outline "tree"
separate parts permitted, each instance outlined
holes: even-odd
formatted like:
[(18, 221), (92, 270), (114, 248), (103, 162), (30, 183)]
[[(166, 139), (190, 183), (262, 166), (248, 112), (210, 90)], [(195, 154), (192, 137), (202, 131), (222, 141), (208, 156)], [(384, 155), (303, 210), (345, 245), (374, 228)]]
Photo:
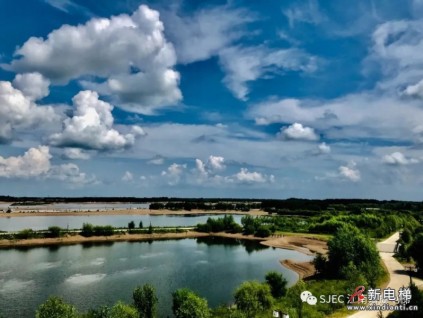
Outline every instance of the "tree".
[(301, 318), (303, 317), (302, 312), (303, 314), (303, 302), (300, 296), (303, 291), (308, 290), (306, 289), (306, 285), (303, 280), (299, 280), (295, 285), (288, 290), (286, 298), (287, 298), (287, 303), (292, 305), (296, 312), (298, 317)]
[(57, 297), (49, 297), (47, 301), (39, 306), (36, 312), (36, 318), (77, 318), (79, 316), (75, 307), (71, 305), (64, 302), (61, 298)]
[(176, 290), (172, 295), (173, 297), (173, 302), (172, 309), (174, 314), (176, 318), (207, 318), (211, 317), (210, 310), (206, 299), (202, 298), (186, 288)]
[(313, 264), (317, 273), (322, 274), (326, 272), (327, 265), (327, 261), (326, 257), (321, 254), (322, 253), (317, 253), (317, 254), (313, 260)]
[(152, 234), (154, 232), (151, 222), (150, 223), (148, 230), (148, 234)]
[(381, 276), (382, 272), (380, 261), (380, 257), (375, 245), (371, 239), (363, 235), (363, 233), (355, 227), (345, 223), (340, 229), (338, 229), (333, 238), (328, 243), (328, 273), (332, 273), (336, 277), (345, 278), (346, 267), (351, 266), (350, 263), (362, 274), (366, 280), (372, 287), (376, 286), (377, 279)]
[(415, 237), (408, 250), (409, 255), (413, 258), (416, 263), (418, 271), (423, 271), (423, 252), (422, 254), (423, 248), (423, 233), (418, 233)]
[(81, 235), (86, 237), (90, 237), (94, 235), (94, 227), (93, 225), (88, 223), (84, 223), (82, 228)]
[(260, 312), (270, 308), (272, 304), (272, 297), (271, 293), (270, 286), (256, 281), (246, 281), (236, 290), (235, 295), (235, 303), (238, 309), (245, 313), (247, 317), (254, 317)]
[(136, 222), (132, 221), (128, 223), (128, 229), (134, 229), (135, 227), (135, 223)]
[(139, 223), (139, 228), (142, 229), (143, 227), (143, 223), (141, 220)]
[(271, 271), (266, 274), (265, 278), (266, 282), (270, 287), (272, 296), (275, 298), (279, 298), (285, 296), (285, 295), (287, 291), (287, 281), (283, 276), (283, 275), (275, 271)]
[(139, 318), (152, 318), (156, 316), (156, 308), (158, 300), (155, 289), (151, 284), (146, 284), (141, 287), (138, 287), (134, 290), (133, 295), (134, 305), (137, 309), (139, 313)]
[(136, 309), (132, 306), (126, 304), (120, 301), (119, 301), (111, 308), (109, 314), (106, 318), (137, 318), (140, 316), (139, 315)]
[(49, 234), (48, 232), (49, 237), (55, 238), (60, 237), (62, 229), (60, 227), (56, 226), (52, 226), (48, 228)]

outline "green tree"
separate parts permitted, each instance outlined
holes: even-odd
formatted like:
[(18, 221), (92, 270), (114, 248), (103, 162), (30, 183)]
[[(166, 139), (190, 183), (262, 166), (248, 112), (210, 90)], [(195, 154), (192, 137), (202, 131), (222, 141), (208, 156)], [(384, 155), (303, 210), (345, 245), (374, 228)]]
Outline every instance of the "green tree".
[(139, 223), (139, 228), (142, 229), (143, 227), (143, 223), (141, 220)]
[(255, 315), (260, 312), (270, 308), (272, 304), (273, 299), (271, 293), (270, 286), (256, 281), (245, 281), (235, 292), (235, 303), (238, 309), (245, 313), (248, 318), (257, 316)]
[(176, 318), (207, 318), (211, 317), (210, 310), (206, 299), (202, 298), (186, 288), (176, 290), (172, 295), (173, 297), (173, 302), (172, 309), (174, 314)]
[(321, 254), (322, 253), (317, 253), (317, 254), (313, 260), (313, 264), (317, 273), (322, 274), (324, 274), (326, 271), (327, 265), (327, 261), (326, 257)]
[(61, 298), (57, 297), (49, 297), (46, 302), (40, 305), (37, 310), (35, 317), (38, 318), (77, 318), (79, 316), (75, 307), (71, 305), (64, 302)]
[(304, 281), (300, 280), (292, 287), (288, 290), (286, 298), (287, 298), (287, 303), (291, 305), (292, 307), (296, 312), (298, 317), (301, 318), (303, 317), (303, 303), (300, 296), (303, 291), (307, 290)]
[(287, 281), (283, 276), (283, 275), (275, 271), (271, 271), (266, 274), (265, 278), (266, 282), (270, 287), (272, 296), (275, 298), (279, 298), (285, 296), (285, 295), (287, 291)]
[(120, 301), (119, 301), (111, 308), (109, 314), (106, 318), (138, 318), (139, 314), (135, 308)]
[(94, 227), (93, 225), (88, 223), (84, 223), (81, 231), (81, 235), (86, 237), (90, 237), (94, 235)]
[(422, 254), (423, 248), (423, 233), (418, 233), (415, 237), (408, 250), (409, 255), (413, 258), (416, 263), (417, 267), (419, 271), (423, 271), (423, 252)]
[(49, 234), (48, 232), (49, 237), (55, 238), (60, 237), (62, 229), (60, 227), (56, 226), (52, 226), (48, 228), (48, 230)]
[(135, 289), (133, 293), (134, 306), (136, 307), (139, 313), (139, 318), (152, 318), (156, 316), (156, 308), (158, 300), (155, 289), (152, 285), (146, 284), (141, 287), (140, 286)]
[(332, 273), (337, 277), (345, 279), (346, 267), (350, 266), (350, 262), (361, 273), (369, 284), (374, 287), (378, 279), (382, 273), (379, 254), (373, 241), (369, 238), (365, 236), (355, 227), (346, 223), (337, 231), (332, 239), (328, 243), (329, 252), (328, 253), (328, 273)]
[(154, 232), (151, 222), (150, 223), (148, 230), (148, 234), (152, 234)]
[(128, 229), (134, 229), (135, 227), (135, 223), (136, 222), (132, 221), (128, 223)]

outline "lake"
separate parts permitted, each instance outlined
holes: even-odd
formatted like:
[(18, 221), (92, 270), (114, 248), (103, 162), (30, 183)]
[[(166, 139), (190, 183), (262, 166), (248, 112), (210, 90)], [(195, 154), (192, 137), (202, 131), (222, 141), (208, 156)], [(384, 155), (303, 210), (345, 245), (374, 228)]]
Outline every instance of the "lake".
[(208, 237), (203, 238), (145, 242), (122, 242), (105, 245), (77, 245), (48, 248), (13, 249), (0, 251), (0, 314), (10, 318), (34, 317), (34, 310), (50, 295), (59, 295), (82, 310), (103, 305), (111, 305), (119, 299), (130, 303), (133, 289), (138, 285), (150, 283), (156, 287), (159, 300), (159, 317), (171, 316), (171, 293), (179, 288), (188, 287), (208, 299), (210, 306), (214, 307), (220, 304), (227, 304), (233, 302), (233, 290), (245, 280), (264, 280), (265, 273), (271, 270), (281, 271), (291, 285), (299, 278), (295, 273), (281, 266), (279, 260), (288, 258), (300, 261), (309, 261), (311, 257), (295, 251), (270, 248), (264, 246), (255, 241), (246, 241)]
[[(200, 223), (205, 223), (208, 217), (216, 218), (224, 216), (222, 215), (181, 216), (161, 215), (92, 215), (76, 216), (65, 215), (61, 216), (35, 216), (13, 217), (0, 218), (0, 231), (19, 231), (23, 229), (30, 228), (34, 230), (44, 230), (51, 226), (59, 226), (63, 228), (76, 229), (82, 228), (83, 223), (90, 223), (94, 225), (111, 225), (115, 227), (127, 227), (130, 221), (134, 221), (137, 227), (142, 220), (144, 227), (148, 227), (150, 223), (154, 226), (194, 226)], [(235, 221), (240, 224), (241, 215), (233, 215)]]

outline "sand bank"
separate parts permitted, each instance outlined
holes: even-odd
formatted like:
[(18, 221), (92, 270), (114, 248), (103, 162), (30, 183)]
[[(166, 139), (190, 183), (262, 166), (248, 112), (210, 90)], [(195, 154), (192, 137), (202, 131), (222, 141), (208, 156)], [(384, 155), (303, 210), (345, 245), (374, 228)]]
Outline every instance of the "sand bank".
[(257, 216), (264, 215), (268, 215), (268, 213), (257, 209), (246, 212), (238, 211), (234, 210), (220, 211), (193, 210), (189, 211), (181, 210), (182, 211), (164, 210), (136, 209), (107, 210), (91, 211), (75, 211), (55, 210), (41, 211), (19, 210), (19, 207), (15, 207), (11, 213), (0, 213), (0, 217), (15, 217), (38, 216), (77, 216), (108, 215), (167, 215), (171, 216), (196, 215), (223, 215), (227, 214), (242, 215), (252, 215)]

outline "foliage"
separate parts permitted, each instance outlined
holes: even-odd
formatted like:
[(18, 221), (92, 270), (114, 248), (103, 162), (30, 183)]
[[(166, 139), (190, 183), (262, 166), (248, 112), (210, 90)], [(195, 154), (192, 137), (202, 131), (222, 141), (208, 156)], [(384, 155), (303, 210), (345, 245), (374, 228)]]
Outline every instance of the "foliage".
[(173, 302), (172, 309), (174, 314), (176, 318), (209, 318), (211, 315), (211, 313), (206, 299), (200, 297), (190, 290), (185, 288), (179, 289), (172, 294), (173, 298)]
[(141, 220), (139, 223), (139, 228), (142, 229), (143, 227), (143, 223)]
[(15, 238), (18, 239), (26, 239), (35, 238), (36, 236), (36, 232), (31, 229), (24, 229), (15, 234)]
[(61, 236), (62, 229), (60, 227), (56, 226), (52, 226), (48, 228), (48, 236), (52, 238), (56, 238)]
[(132, 306), (131, 306), (119, 301), (110, 309), (110, 312), (107, 318), (139, 318), (139, 314), (136, 309)]
[(328, 243), (328, 260), (327, 273), (339, 278), (346, 278), (346, 274), (349, 266), (354, 266), (358, 272), (362, 274), (370, 286), (375, 286), (378, 278), (382, 275), (382, 271), (380, 263), (380, 257), (375, 245), (369, 238), (365, 236), (355, 227), (351, 225), (345, 225), (337, 231), (332, 239)]
[(139, 313), (141, 318), (152, 318), (156, 316), (156, 308), (158, 300), (155, 289), (152, 285), (146, 284), (141, 287), (138, 287), (134, 290), (133, 295), (134, 305), (137, 309)]
[(423, 252), (422, 254), (423, 248), (423, 233), (418, 233), (415, 237), (408, 250), (409, 255), (413, 258), (416, 263), (417, 267), (419, 271), (423, 271)]
[(134, 221), (130, 221), (128, 224), (128, 229), (134, 229), (135, 227), (135, 222)]
[(71, 305), (65, 303), (61, 298), (57, 297), (49, 297), (46, 302), (40, 305), (36, 312), (36, 318), (77, 318), (78, 314), (76, 308)]
[(320, 253), (317, 253), (317, 254), (313, 260), (314, 261), (312, 261), (317, 273), (320, 274), (324, 274), (327, 270), (327, 258)]
[(80, 234), (83, 236), (88, 237), (90, 237), (94, 235), (94, 226), (92, 224), (88, 223), (83, 223), (83, 226)]
[(287, 291), (287, 281), (283, 276), (283, 275), (275, 271), (271, 271), (266, 274), (265, 278), (266, 282), (270, 287), (272, 296), (275, 298), (279, 298), (285, 296), (285, 295)]
[(235, 303), (238, 309), (245, 313), (247, 317), (254, 317), (259, 312), (271, 308), (272, 303), (273, 301), (269, 284), (263, 284), (259, 282), (255, 281), (245, 281), (235, 292)]
[(218, 218), (216, 219), (210, 218), (208, 218), (205, 224), (198, 224), (196, 229), (200, 232), (220, 232), (239, 233), (243, 230), (242, 229), (239, 224), (236, 223), (232, 215), (226, 215), (222, 218)]

